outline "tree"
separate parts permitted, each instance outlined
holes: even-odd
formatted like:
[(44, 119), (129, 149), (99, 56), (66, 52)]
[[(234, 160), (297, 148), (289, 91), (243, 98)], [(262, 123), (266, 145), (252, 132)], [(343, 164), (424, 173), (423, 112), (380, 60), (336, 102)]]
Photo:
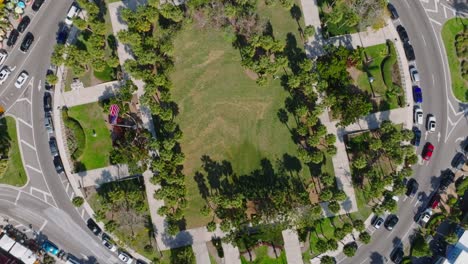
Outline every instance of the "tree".
[(348, 243), (350, 244), (346, 244), (343, 249), (343, 253), (348, 257), (350, 257), (354, 256), (357, 250), (357, 245), (354, 243)]
[(337, 214), (339, 212), (340, 208), (340, 206), (338, 202), (336, 201), (332, 201), (328, 204), (328, 208), (333, 214)]
[(353, 225), (350, 223), (347, 222), (343, 224), (342, 228), (345, 233), (348, 234), (352, 233), (353, 229)]
[(216, 230), (216, 223), (212, 221), (208, 223), (206, 227), (209, 232), (212, 232)]
[(334, 239), (332, 238), (327, 241), (327, 246), (328, 250), (334, 251), (334, 250), (338, 249), (338, 242)]
[(106, 232), (107, 231), (111, 233), (115, 231), (118, 226), (118, 224), (113, 220), (108, 221), (105, 225)]
[(46, 264), (55, 264), (56, 262), (56, 260), (54, 258), (47, 254), (45, 254), (43, 259), (43, 263)]
[(58, 78), (55, 74), (47, 74), (46, 77), (46, 82), (51, 85), (53, 85), (57, 84)]
[(362, 169), (366, 167), (367, 165), (367, 161), (365, 156), (363, 155), (360, 156), (353, 160), (353, 167), (355, 167), (357, 169)]
[(324, 156), (322, 152), (320, 151), (316, 151), (311, 154), (311, 162), (315, 164), (318, 164), (322, 162), (324, 158)]
[(348, 234), (341, 228), (336, 228), (334, 232), (334, 235), (337, 240), (341, 240)]
[(450, 244), (455, 244), (457, 243), (459, 239), (455, 231), (453, 231), (446, 236), (445, 237), (445, 241)]
[(320, 199), (323, 201), (328, 201), (332, 198), (333, 194), (331, 190), (328, 188), (324, 190), (323, 189), (321, 193), (320, 194)]
[(366, 244), (370, 243), (371, 237), (369, 233), (367, 232), (362, 232), (361, 234), (360, 232), (359, 239), (365, 244)]
[(335, 177), (332, 175), (328, 173), (323, 173), (320, 175), (320, 179), (321, 183), (325, 185), (326, 186), (331, 186), (335, 181)]
[(354, 220), (353, 223), (354, 228), (358, 231), (361, 232), (365, 230), (365, 226), (363, 221), (360, 219), (356, 219), (358, 220)]
[(316, 242), (315, 247), (317, 251), (318, 252), (313, 252), (316, 254), (320, 254), (326, 252), (328, 249), (326, 241), (322, 239), (320, 239)]
[(320, 260), (320, 263), (323, 264), (335, 264), (336, 262), (335, 258), (327, 255), (323, 256), (322, 256)]
[(72, 204), (76, 207), (81, 207), (83, 205), (84, 201), (83, 197), (77, 196), (75, 196), (72, 200)]
[(304, 29), (304, 36), (307, 38), (311, 37), (315, 35), (315, 27), (311, 25), (307, 25)]
[(183, 13), (181, 9), (178, 7), (170, 3), (166, 3), (166, 4), (161, 5), (159, 11), (162, 16), (167, 19), (173, 20), (174, 22), (178, 22), (182, 21), (183, 17)]
[(421, 233), (417, 233), (414, 238), (412, 242), (412, 249), (411, 251), (413, 256), (418, 257), (430, 256), (431, 255), (431, 251), (428, 244), (425, 240)]
[(345, 201), (348, 197), (347, 196), (343, 190), (338, 190), (336, 191), (335, 191), (333, 195), (333, 199), (339, 202)]

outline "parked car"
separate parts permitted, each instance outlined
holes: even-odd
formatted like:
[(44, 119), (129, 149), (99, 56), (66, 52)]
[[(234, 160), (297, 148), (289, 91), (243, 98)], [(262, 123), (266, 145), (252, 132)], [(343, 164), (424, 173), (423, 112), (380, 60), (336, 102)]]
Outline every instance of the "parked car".
[(60, 44), (65, 44), (69, 34), (69, 27), (65, 26), (62, 26), (62, 27), (58, 33), (57, 36), (57, 43)]
[(9, 46), (10, 47), (15, 45), (19, 36), (19, 31), (15, 29), (13, 29), (10, 33), (10, 34), (7, 41), (7, 46)]
[(29, 75), (26, 71), (22, 71), (18, 76), (16, 81), (15, 82), (15, 87), (19, 89), (22, 88), (22, 87), (26, 82), (29, 77)]
[(416, 222), (423, 227), (427, 224), (430, 219), (432, 215), (433, 214), (432, 209), (429, 208), (420, 214)]
[(52, 133), (54, 130), (52, 118), (50, 114), (50, 113), (47, 112), (45, 115), (44, 124), (48, 133)]
[(408, 61), (414, 61), (415, 59), (415, 55), (414, 50), (412, 46), (409, 42), (405, 42), (404, 45), (404, 49), (406, 57)]
[(44, 0), (35, 0), (33, 4), (32, 5), (32, 10), (37, 12), (40, 8), (44, 2)]
[(430, 160), (431, 156), (432, 157), (434, 150), (434, 146), (429, 142), (427, 142), (423, 150), (422, 155), (423, 159), (426, 160)]
[(46, 240), (41, 246), (41, 248), (45, 250), (48, 253), (53, 255), (57, 255), (59, 251), (58, 247), (54, 244), (48, 240)]
[(20, 50), (24, 53), (26, 53), (28, 51), (32, 44), (34, 40), (34, 35), (30, 32), (26, 33), (26, 34), (20, 47)]
[(71, 25), (73, 24), (73, 18), (78, 14), (79, 10), (79, 8), (74, 4), (72, 4), (72, 5), (68, 11), (67, 15), (65, 19), (65, 23), (70, 26)]
[(30, 16), (24, 16), (21, 20), (17, 27), (17, 30), (21, 33), (23, 33), (30, 23), (31, 21), (32, 20), (28, 17)]
[(454, 157), (454, 158), (451, 163), (452, 167), (459, 170), (462, 168), (466, 161), (465, 154), (460, 152), (458, 152)]
[(406, 195), (410, 197), (414, 197), (416, 194), (418, 190), (419, 186), (418, 182), (414, 179), (410, 179), (408, 182), (407, 186), (407, 190)]
[(0, 65), (4, 65), (3, 64), (8, 56), (8, 54), (5, 50), (1, 49), (3, 50), (0, 50)]
[(442, 178), (440, 182), (439, 189), (440, 191), (444, 191), (448, 188), (450, 184), (454, 183), (455, 175), (449, 168), (442, 173)]
[(101, 228), (99, 227), (93, 219), (89, 218), (87, 221), (87, 227), (97, 236), (99, 236), (102, 232)]
[[(45, 82), (45, 88), (46, 90), (50, 90), (53, 89), (54, 86), (50, 84), (46, 81)], [(54, 71), (50, 69), (48, 69), (46, 73), (46, 77), (48, 75), (54, 74)]]
[(380, 217), (378, 217), (374, 220), (373, 225), (376, 229), (379, 229), (384, 222), (384, 219)]
[(133, 259), (128, 253), (121, 251), (119, 251), (119, 253), (118, 258), (123, 262), (127, 264), (129, 264), (133, 263)]
[(391, 231), (396, 225), (398, 223), (399, 219), (396, 215), (389, 215), (386, 220), (384, 224), (384, 225), (387, 229), (387, 230)]
[(417, 86), (413, 86), (413, 98), (415, 103), (422, 103), (423, 101), (422, 93), (422, 89), (421, 88)]
[(0, 71), (0, 85), (4, 83), (11, 73), (10, 67), (6, 66)]
[(405, 28), (403, 26), (399, 25), (396, 28), (397, 31), (399, 35), (400, 39), (403, 43), (405, 43), (409, 41), (409, 38)]
[(62, 173), (64, 170), (62, 162), (60, 157), (59, 156), (55, 156), (53, 160), (53, 163), (57, 173)]
[(421, 125), (423, 124), (424, 114), (423, 116), (423, 111), (420, 106), (415, 106), (414, 111), (414, 121), (416, 124)]
[(427, 130), (430, 132), (435, 132), (436, 126), (436, 119), (434, 115), (428, 115), (427, 117), (427, 121), (426, 126), (427, 124)]
[(391, 18), (394, 20), (398, 19), (399, 17), (399, 16), (396, 9), (392, 4), (388, 3), (387, 6), (387, 8), (390, 13)]
[(103, 234), (102, 239), (102, 244), (108, 249), (112, 252), (118, 251), (117, 250), (117, 246), (113, 243), (112, 242), (110, 238), (110, 237), (105, 234)]
[(55, 137), (51, 137), (49, 140), (49, 145), (52, 156), (58, 156), (59, 152), (58, 153), (57, 143)]
[(394, 263), (398, 264), (402, 263), (404, 255), (403, 249), (401, 247), (397, 247), (397, 248), (393, 250), (390, 256), (390, 258)]
[(148, 264), (144, 261), (139, 259), (137, 261), (136, 259), (136, 264)]
[(67, 260), (65, 264), (82, 264), (82, 263), (78, 258), (73, 255), (69, 253), (67, 255)]
[(435, 194), (430, 201), (429, 206), (429, 208), (434, 209), (436, 209), (439, 205), (441, 197), (439, 194)]
[(413, 82), (419, 82), (420, 80), (420, 79), (418, 71), (414, 65), (411, 65), (409, 68), (410, 76)]
[(413, 145), (417, 147), (420, 145), (421, 135), (421, 129), (420, 131), (417, 127), (413, 127), (413, 131), (414, 135), (413, 140)]
[(45, 112), (50, 112), (52, 109), (52, 97), (50, 93), (46, 92), (45, 91), (43, 99), (44, 109)]

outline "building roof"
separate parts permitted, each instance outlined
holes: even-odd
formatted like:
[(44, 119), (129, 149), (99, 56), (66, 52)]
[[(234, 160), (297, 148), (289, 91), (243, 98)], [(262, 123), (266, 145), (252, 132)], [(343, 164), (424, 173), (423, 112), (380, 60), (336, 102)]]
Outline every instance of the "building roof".
[(15, 241), (9, 237), (9, 236), (4, 233), (3, 233), (0, 239), (0, 247), (4, 250), (8, 252), (13, 246), (15, 243)]

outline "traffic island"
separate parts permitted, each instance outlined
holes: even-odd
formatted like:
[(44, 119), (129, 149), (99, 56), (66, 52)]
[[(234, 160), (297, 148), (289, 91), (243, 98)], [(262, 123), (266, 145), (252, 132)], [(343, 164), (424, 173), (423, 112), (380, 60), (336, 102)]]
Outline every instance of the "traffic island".
[(25, 185), (27, 181), (26, 173), (22, 162), (20, 150), (18, 142), (16, 123), (15, 119), (11, 117), (0, 118), (0, 184), (5, 184), (20, 187)]

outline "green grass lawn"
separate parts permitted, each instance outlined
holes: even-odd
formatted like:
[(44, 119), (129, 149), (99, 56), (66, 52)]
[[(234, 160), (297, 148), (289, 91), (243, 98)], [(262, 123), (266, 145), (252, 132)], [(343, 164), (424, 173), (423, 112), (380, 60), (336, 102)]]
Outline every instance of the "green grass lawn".
[(160, 257), (158, 262), (154, 262), (156, 263), (165, 264), (177, 264), (181, 263), (188, 264), (195, 264), (195, 261), (191, 262), (183, 261), (178, 258), (177, 259), (177, 255), (182, 255), (182, 252), (186, 251), (194, 253), (191, 246), (185, 246), (187, 247), (176, 248), (169, 250), (161, 251), (162, 256)]
[[(186, 176), (188, 205), (185, 212), (188, 228), (205, 225), (212, 218), (201, 216), (199, 210), (205, 203), (200, 194), (194, 178), (195, 172), (201, 169), (201, 155), (208, 155), (214, 160), (226, 160), (231, 162), (233, 170), (238, 175), (247, 174), (260, 167), (260, 159), (267, 158), (273, 164), (286, 153), (296, 157), (297, 148), (291, 138), (291, 134), (287, 127), (278, 120), (277, 111), (284, 106), (284, 101), (288, 94), (281, 86), (279, 80), (273, 80), (265, 87), (260, 87), (247, 74), (241, 63), (239, 51), (223, 38), (223, 33), (212, 29), (207, 30), (192, 28), (190, 25), (179, 33), (174, 42), (175, 69), (170, 77), (174, 84), (172, 94), (179, 107), (180, 113), (176, 120), (185, 134), (181, 142), (182, 150), (185, 154), (184, 172)], [(296, 37), (298, 48), (303, 46), (300, 39), (296, 23), (285, 8), (278, 7), (268, 7), (260, 5), (262, 10), (267, 10), (259, 15), (270, 17), (277, 39), (285, 39), (289, 28)], [(310, 172), (303, 166), (302, 176), (309, 177)], [(281, 25), (282, 22), (286, 23), (276, 29), (274, 25)], [(292, 119), (290, 127), (295, 126)]]
[(12, 185), (18, 187), (25, 185), (27, 181), (27, 177), (22, 161), (19, 146), (17, 134), (16, 123), (15, 119), (11, 117), (7, 117), (0, 119), (0, 139), (2, 142), (2, 148), (4, 145), (4, 143), (9, 145), (8, 157), (8, 161), (6, 163), (6, 169), (0, 176), (0, 184), (5, 184)]
[(460, 62), (456, 53), (455, 48), (455, 37), (459, 32), (463, 30), (463, 25), (468, 25), (468, 19), (454, 18), (447, 21), (444, 25), (442, 29), (442, 35), (450, 69), (450, 72), (452, 84), (452, 89), (454, 94), (457, 99), (465, 102), (468, 101), (468, 82), (462, 77), (461, 73), (461, 69)]
[[(81, 156), (78, 161), (82, 163), (87, 170), (105, 167), (109, 165), (109, 153), (112, 148), (112, 144), (109, 130), (108, 129), (105, 124), (105, 116), (102, 109), (98, 103), (92, 103), (73, 107), (68, 110), (68, 115), (78, 121), (81, 125), (85, 133), (86, 141), (86, 145)], [(93, 129), (96, 133), (96, 137), (93, 136)]]
[[(385, 95), (386, 87), (384, 83), (381, 70), (381, 66), (383, 59), (387, 56), (388, 52), (387, 45), (385, 44), (380, 44), (378, 45), (372, 46), (364, 48), (363, 53), (367, 54), (367, 58), (372, 59), (371, 63), (367, 65), (367, 70), (374, 79), (372, 84), (372, 88), (374, 92), (380, 95)], [(358, 81), (358, 86), (362, 89), (371, 93), (372, 92), (371, 87), (366, 71), (363, 65), (361, 69), (363, 71), (360, 75)], [(361, 57), (365, 58), (365, 54)]]
[(268, 247), (266, 246), (260, 246), (254, 249), (256, 258), (251, 262), (247, 260), (244, 256), (241, 256), (241, 263), (244, 264), (251, 264), (249, 263), (256, 264), (285, 264), (287, 263), (286, 256), (284, 251), (282, 251), (278, 258), (271, 258), (268, 254)]

